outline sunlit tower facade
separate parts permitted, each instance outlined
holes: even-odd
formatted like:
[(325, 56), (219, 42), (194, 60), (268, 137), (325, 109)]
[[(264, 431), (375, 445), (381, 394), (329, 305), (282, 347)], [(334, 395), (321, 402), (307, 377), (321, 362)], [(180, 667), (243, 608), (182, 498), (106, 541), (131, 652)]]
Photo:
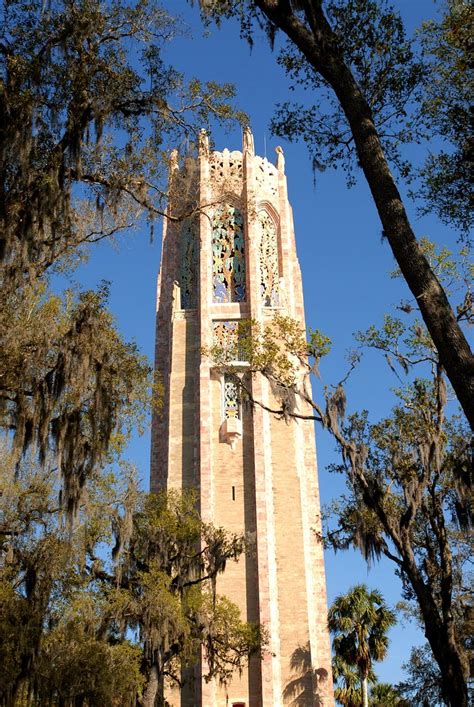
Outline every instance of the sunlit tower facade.
[[(296, 252), (292, 213), (288, 198), (282, 149), (277, 147), (276, 165), (255, 155), (252, 134), (245, 131), (242, 151), (210, 151), (206, 133), (201, 134), (198, 157), (187, 159), (182, 167), (172, 158), (170, 182), (169, 217), (165, 219), (157, 303), (156, 365), (164, 385), (164, 407), (152, 424), (151, 490), (197, 488), (202, 518), (235, 533), (247, 533), (253, 548), (236, 563), (229, 563), (224, 574), (218, 577), (217, 590), (240, 606), (243, 619), (264, 624), (271, 640), (263, 659), (251, 658), (248, 668), (225, 686), (203, 680), (201, 665), (185, 688), (166, 693), (172, 707), (274, 707), (291, 704), (310, 707), (333, 705), (324, 564), (320, 532), (320, 512), (314, 428), (310, 421), (279, 419), (259, 405), (251, 407), (243, 402), (233, 376), (222, 373), (204, 353), (214, 345), (224, 346), (236, 336), (239, 320), (256, 320), (263, 327), (278, 312), (305, 324), (301, 274)], [(252, 397), (270, 409), (275, 403), (269, 382), (260, 373), (251, 379)], [(245, 374), (245, 361), (236, 361), (236, 369)]]

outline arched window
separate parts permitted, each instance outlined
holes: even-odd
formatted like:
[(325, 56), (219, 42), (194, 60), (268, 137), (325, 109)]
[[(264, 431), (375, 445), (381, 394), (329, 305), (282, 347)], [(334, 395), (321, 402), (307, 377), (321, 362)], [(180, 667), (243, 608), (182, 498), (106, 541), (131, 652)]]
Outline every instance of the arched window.
[(197, 305), (198, 258), (198, 250), (196, 240), (196, 225), (195, 221), (186, 221), (183, 225), (180, 235), (179, 261), (180, 267), (179, 279), (181, 298), (181, 309), (194, 309)]
[(228, 204), (224, 204), (215, 210), (212, 221), (213, 280), (213, 302), (225, 303), (245, 301), (246, 295), (245, 252), (245, 246), (242, 215), (239, 209)]
[(276, 225), (270, 215), (265, 210), (261, 210), (258, 215), (259, 228), (260, 232), (260, 268), (261, 294), (263, 305), (269, 307), (278, 306), (280, 302), (279, 280), (278, 238)]

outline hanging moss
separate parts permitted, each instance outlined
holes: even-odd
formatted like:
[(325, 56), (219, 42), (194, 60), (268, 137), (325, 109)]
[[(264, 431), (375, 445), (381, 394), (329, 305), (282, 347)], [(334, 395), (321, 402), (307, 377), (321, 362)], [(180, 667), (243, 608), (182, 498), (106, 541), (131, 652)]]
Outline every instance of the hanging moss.
[[(53, 264), (73, 256), (78, 247), (130, 228), (142, 215), (152, 220), (165, 213), (168, 155), (159, 148), (170, 135), (175, 145), (196, 134), (211, 114), (224, 121), (234, 118), (227, 101), (234, 94), (231, 86), (184, 84), (183, 77), (163, 61), (161, 54), (177, 22), (151, 1), (132, 3), (49, 2), (46, 12), (41, 0), (6, 4), (2, 17), (3, 33), (7, 38), (0, 77), (0, 261), (2, 265), (1, 287), (11, 292), (43, 275)], [(127, 137), (122, 143), (116, 140), (117, 128)], [(173, 101), (178, 100), (179, 112), (173, 112)], [(135, 61), (143, 52), (143, 62)], [(143, 130), (145, 120), (150, 130)]]
[(13, 431), (12, 446), (17, 462), (32, 448), (42, 464), (50, 450), (54, 452), (63, 482), (61, 499), (71, 518), (75, 513), (84, 485), (95, 469), (106, 461), (116, 434), (124, 432), (134, 424), (139, 424), (146, 412), (149, 401), (151, 381), (151, 367), (138, 353), (135, 346), (125, 343), (118, 334), (106, 306), (107, 289), (104, 285), (101, 291), (82, 293), (76, 301), (68, 304), (34, 290), (10, 298), (0, 318), (0, 332), (4, 345), (0, 359), (0, 394), (5, 402), (0, 425)]

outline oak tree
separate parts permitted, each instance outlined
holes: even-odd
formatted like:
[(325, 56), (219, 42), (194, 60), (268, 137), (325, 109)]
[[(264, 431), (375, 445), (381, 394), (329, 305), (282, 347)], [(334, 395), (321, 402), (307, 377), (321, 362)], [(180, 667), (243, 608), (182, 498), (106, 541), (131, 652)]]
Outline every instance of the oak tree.
[[(14, 0), (3, 5), (0, 37), (0, 291), (2, 302), (0, 317), (0, 427), (9, 432), (17, 457), (34, 447), (41, 463), (49, 449), (56, 453), (63, 480), (62, 501), (73, 514), (87, 479), (125, 437), (124, 419), (128, 417), (130, 425), (141, 423), (150, 390), (150, 368), (136, 348), (119, 335), (107, 306), (107, 285), (93, 291), (58, 296), (50, 293), (53, 274), (70, 272), (85, 259), (91, 244), (129, 230), (147, 220), (152, 230), (154, 219), (166, 213), (166, 193), (163, 180), (169, 166), (167, 139), (175, 144), (193, 139), (212, 116), (224, 121), (235, 116), (227, 100), (233, 96), (233, 87), (185, 80), (165, 59), (166, 44), (182, 29), (179, 22), (149, 0), (101, 2), (97, 0), (55, 0), (51, 2)], [(132, 424), (129, 414), (133, 408), (137, 414)]]
[[(341, 161), (360, 167), (369, 186), (388, 243), (420, 311), (446, 372), (472, 428), (474, 428), (474, 356), (446, 294), (417, 240), (393, 173), (394, 166), (405, 178), (410, 169), (400, 150), (401, 143), (423, 137), (420, 114), (410, 112), (412, 103), (424, 100), (422, 90), (426, 70), (414, 54), (398, 13), (388, 4), (371, 0), (274, 0), (202, 0), (201, 4), (204, 20), (240, 17), (242, 35), (252, 44), (255, 26), (263, 26), (273, 46), (277, 35), (286, 39), (278, 59), (293, 81), (308, 90), (317, 92), (313, 106), (309, 108), (287, 104), (280, 106), (273, 123), (275, 132), (289, 138), (302, 137), (308, 145), (315, 165), (321, 167)], [(441, 170), (432, 165), (427, 197), (437, 199), (443, 193), (435, 184)], [(462, 149), (466, 165), (459, 181), (454, 180), (452, 185), (456, 190), (467, 172), (470, 152), (467, 140)], [(449, 132), (443, 107), (434, 110), (440, 124)], [(465, 7), (465, 15), (472, 19), (472, 8)], [(455, 94), (456, 84), (452, 83), (450, 92)], [(442, 214), (447, 210), (438, 201)], [(321, 92), (328, 102), (321, 101)]]
[(265, 642), (259, 627), (242, 622), (238, 608), (216, 592), (216, 578), (228, 561), (236, 560), (244, 549), (244, 539), (200, 521), (193, 495), (164, 494), (153, 496), (139, 493), (132, 471), (123, 469), (119, 477), (110, 470), (90, 478), (72, 527), (64, 522), (64, 512), (57, 500), (58, 482), (54, 465), (49, 462), (38, 465), (31, 456), (24, 458), (15, 476), (13, 457), (7, 453), (2, 457), (0, 512), (0, 606), (1, 648), (0, 703), (13, 706), (29, 698), (42, 704), (75, 705), (153, 705), (165, 682), (180, 685), (187, 668), (192, 668), (204, 649), (209, 675), (227, 682)]

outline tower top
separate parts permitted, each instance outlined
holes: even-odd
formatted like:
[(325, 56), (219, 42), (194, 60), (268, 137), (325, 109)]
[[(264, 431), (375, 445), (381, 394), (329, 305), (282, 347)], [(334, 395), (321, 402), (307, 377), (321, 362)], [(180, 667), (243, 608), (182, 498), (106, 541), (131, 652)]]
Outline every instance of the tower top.
[[(208, 134), (204, 128), (200, 131), (198, 143), (198, 157), (186, 155), (180, 168), (177, 151), (172, 151), (170, 159), (170, 181), (174, 208), (186, 212), (205, 208), (207, 204), (213, 204), (227, 194), (232, 194), (239, 200), (245, 191), (254, 191), (258, 198), (264, 198), (271, 204), (277, 214), (280, 210), (279, 198), (283, 194), (283, 201), (287, 200), (287, 191), (283, 150), (280, 146), (276, 147), (276, 159), (273, 163), (266, 158), (255, 154), (254, 137), (249, 127), (243, 130), (242, 141), (242, 150), (210, 150)], [(200, 193), (199, 204), (195, 199)]]
[[(200, 129), (199, 140), (199, 154), (202, 156), (223, 155), (227, 153), (235, 158), (251, 157), (255, 157), (255, 149), (253, 133), (249, 127), (246, 127), (243, 132), (242, 141), (242, 151), (235, 150), (230, 152), (226, 147), (222, 152), (209, 150), (209, 138), (206, 129)], [(282, 146), (277, 146), (275, 149), (277, 156), (275, 163), (275, 167), (284, 171), (284, 155)], [(266, 157), (258, 157), (259, 160), (263, 160), (270, 164)]]

